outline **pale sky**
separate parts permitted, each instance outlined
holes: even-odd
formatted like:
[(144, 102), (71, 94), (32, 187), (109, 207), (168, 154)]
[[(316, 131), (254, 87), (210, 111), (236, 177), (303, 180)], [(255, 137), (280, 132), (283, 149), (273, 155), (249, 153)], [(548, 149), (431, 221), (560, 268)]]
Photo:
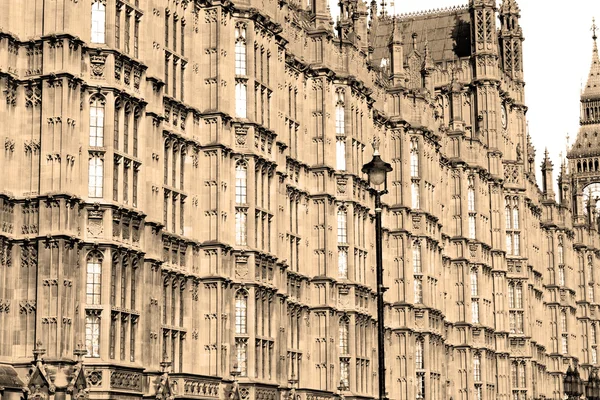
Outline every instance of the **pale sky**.
[[(528, 107), (527, 118), (534, 147), (536, 148), (536, 165), (538, 172), (538, 185), (542, 185), (539, 170), (546, 146), (554, 164), (555, 190), (560, 162), (560, 154), (566, 155), (566, 135), (570, 135), (570, 143), (574, 142), (578, 131), (580, 114), (579, 99), (581, 88), (585, 85), (591, 64), (592, 46), (592, 17), (596, 17), (597, 25), (600, 26), (600, 0), (573, 0), (566, 2), (555, 0), (516, 0), (522, 12), (520, 22), (525, 40), (523, 45), (524, 59), (524, 77), (526, 84), (526, 103)], [(413, 12), (468, 4), (468, 0), (385, 0), (389, 4), (394, 2), (395, 13)], [(338, 14), (337, 0), (329, 0), (332, 14)]]

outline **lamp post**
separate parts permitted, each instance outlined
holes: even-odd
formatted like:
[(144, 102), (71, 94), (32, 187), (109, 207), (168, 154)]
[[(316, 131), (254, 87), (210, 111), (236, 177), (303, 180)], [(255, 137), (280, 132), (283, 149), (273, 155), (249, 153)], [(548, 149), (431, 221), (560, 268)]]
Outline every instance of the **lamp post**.
[[(379, 138), (374, 138), (373, 143), (374, 153), (371, 161), (362, 167), (362, 172), (368, 175), (368, 184), (376, 186), (373, 190), (375, 197), (376, 260), (377, 300), (378, 338), (378, 371), (379, 393), (379, 400), (386, 400), (385, 379), (384, 329), (384, 302), (383, 297), (385, 289), (383, 285), (382, 239), (381, 200), (381, 195), (387, 193), (387, 173), (393, 170), (391, 165), (382, 160), (379, 151), (379, 146), (380, 142)], [(384, 183), (384, 189), (379, 191), (378, 187)]]

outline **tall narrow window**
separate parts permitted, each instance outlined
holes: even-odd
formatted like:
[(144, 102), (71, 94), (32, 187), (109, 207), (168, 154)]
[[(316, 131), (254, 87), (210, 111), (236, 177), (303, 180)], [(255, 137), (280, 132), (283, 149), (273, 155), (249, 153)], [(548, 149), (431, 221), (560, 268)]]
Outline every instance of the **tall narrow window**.
[(181, 27), (180, 31), (181, 31), (180, 50), (180, 54), (183, 56), (185, 53), (185, 20), (182, 19), (181, 23)]
[(339, 248), (338, 251), (338, 274), (339, 278), (347, 279), (348, 277), (348, 250), (345, 248)]
[(90, 102), (90, 122), (89, 145), (92, 147), (103, 147), (104, 145), (103, 138), (104, 140), (104, 119), (105, 103), (103, 98), (99, 96), (94, 96)]
[(89, 164), (89, 172), (88, 193), (89, 198), (99, 198), (103, 197), (103, 159), (96, 155), (90, 157)]
[(340, 355), (347, 355), (350, 353), (349, 348), (350, 350), (349, 341), (349, 320), (346, 318), (340, 318), (339, 329), (339, 343)]
[(164, 177), (163, 181), (164, 185), (168, 185), (168, 179), (169, 159), (169, 152), (170, 154), (169, 147), (169, 142), (165, 140), (163, 159), (163, 172)]
[(96, 315), (86, 315), (86, 323), (85, 330), (87, 357), (96, 358), (100, 356), (100, 317)]
[(118, 202), (119, 198), (119, 161), (120, 157), (116, 155), (115, 155), (114, 159), (113, 168), (113, 201)]
[(421, 246), (419, 241), (414, 241), (413, 244), (412, 256), (413, 272), (418, 274), (422, 273), (421, 252)]
[(479, 303), (477, 299), (473, 299), (471, 305), (472, 303), (472, 319), (474, 324), (478, 324), (480, 323), (479, 316)]
[(135, 362), (135, 358), (136, 336), (136, 332), (137, 324), (132, 320), (130, 323), (130, 362)]
[(336, 140), (336, 169), (341, 171), (346, 170), (346, 138), (338, 136)]
[(561, 328), (561, 332), (563, 333), (567, 333), (567, 315), (565, 310), (562, 310), (560, 314)]
[(477, 271), (476, 269), (472, 269), (470, 274), (471, 286), (471, 296), (475, 297), (478, 296), (478, 276)]
[(562, 243), (559, 243), (557, 250), (558, 258), (558, 264), (564, 264), (564, 248)]
[(109, 356), (110, 360), (115, 358), (115, 354), (116, 332), (116, 321), (114, 313), (111, 319), (109, 334)]
[(416, 339), (415, 354), (415, 369), (420, 370), (424, 369), (424, 359), (423, 355), (424, 351), (424, 342), (422, 338), (418, 338)]
[(471, 175), (468, 178), (468, 210), (469, 214), (468, 218), (469, 230), (469, 239), (476, 239), (476, 227), (475, 196), (474, 179)]
[(337, 213), (337, 233), (338, 243), (343, 244), (347, 243), (347, 214), (346, 209), (340, 208)]
[(420, 207), (420, 198), (419, 187), (419, 183), (415, 181), (414, 180), (411, 184), (411, 188), (412, 206), (413, 209), (419, 209)]
[(169, 48), (169, 24), (170, 14), (166, 9), (165, 14), (165, 47)]
[(242, 246), (247, 244), (247, 215), (245, 210), (236, 210), (235, 220), (236, 228), (236, 245), (242, 245)]
[(129, 128), (131, 113), (131, 106), (127, 105), (125, 108), (124, 120), (123, 139), (123, 151), (128, 154), (129, 146)]
[(138, 157), (138, 139), (139, 119), (139, 110), (135, 110), (137, 111), (134, 113), (133, 124), (133, 155), (134, 157)]
[(590, 338), (592, 345), (596, 345), (597, 343), (597, 332), (596, 325), (593, 324), (591, 325)]
[(418, 146), (418, 142), (416, 138), (412, 138), (410, 142), (410, 147), (411, 177), (415, 178), (419, 177), (419, 161)]
[(247, 334), (247, 294), (244, 290), (240, 290), (236, 293), (235, 302), (235, 330), (236, 334)]
[(93, 305), (99, 305), (101, 300), (101, 263), (102, 261), (98, 254), (89, 254), (87, 261), (87, 267), (86, 290), (86, 304)]
[(510, 282), (508, 287), (509, 291), (508, 290), (509, 296), (509, 308), (514, 308), (515, 306), (515, 287), (514, 283)]
[[(168, 53), (165, 57), (165, 65), (164, 70), (165, 76), (164, 87), (164, 91), (165, 95), (168, 95), (169, 91), (169, 71), (170, 65), (169, 61), (169, 57)], [(175, 90), (175, 88), (172, 89)]]
[(247, 340), (244, 338), (240, 338), (236, 340), (236, 359), (238, 370), (240, 376), (247, 376)]
[(478, 353), (473, 356), (473, 367), (474, 381), (476, 382), (480, 382), (481, 380), (481, 357)]
[(137, 15), (134, 19), (134, 56), (135, 58), (139, 58), (139, 29), (140, 21)]
[(240, 118), (247, 118), (247, 86), (245, 82), (237, 81), (235, 87), (235, 92), (236, 116)]
[(177, 29), (177, 25), (178, 19), (176, 13), (173, 17), (172, 33), (172, 37), (173, 51), (176, 52), (177, 46), (177, 33), (178, 33)]
[(515, 308), (521, 309), (523, 307), (522, 296), (523, 298), (522, 292), (523, 292), (521, 283), (517, 283), (519, 284), (515, 285)]
[(92, 5), (91, 18), (92, 23), (91, 30), (91, 42), (100, 44), (105, 43), (106, 8), (105, 4), (105, 0), (95, 0)]
[(564, 286), (565, 284), (565, 270), (564, 266), (559, 266), (558, 269), (558, 283), (560, 286)]
[(126, 54), (130, 54), (130, 38), (131, 16), (131, 10), (127, 8), (125, 15), (125, 19), (124, 40), (124, 49)]
[(336, 169), (341, 170), (346, 170), (346, 144), (345, 121), (345, 91), (339, 87), (336, 91), (336, 107), (335, 105), (336, 121)]
[(119, 101), (115, 102), (114, 121), (114, 127), (113, 133), (114, 131), (113, 144), (114, 150), (118, 150), (119, 148), (120, 123), (120, 114), (121, 106)]
[(122, 5), (121, 3), (117, 1), (116, 7), (115, 20), (115, 48), (120, 49), (121, 40), (120, 34), (121, 36), (121, 15)]
[(415, 303), (419, 304), (423, 302), (423, 294), (422, 281), (422, 277), (420, 276), (415, 276), (414, 279), (414, 293)]
[(139, 168), (137, 165), (133, 170), (133, 178), (132, 187), (133, 191), (132, 196), (132, 203), (133, 207), (137, 207), (138, 199), (138, 182)]
[(180, 154), (180, 161), (179, 182), (179, 186), (180, 190), (184, 191), (185, 164), (187, 151), (185, 145), (181, 147)]
[(237, 23), (235, 30), (235, 74), (238, 75), (243, 76), (247, 75), (246, 64), (247, 66), (246, 53), (247, 46), (246, 39), (246, 25), (242, 23)]
[(247, 204), (247, 164), (241, 160), (236, 163), (236, 204)]

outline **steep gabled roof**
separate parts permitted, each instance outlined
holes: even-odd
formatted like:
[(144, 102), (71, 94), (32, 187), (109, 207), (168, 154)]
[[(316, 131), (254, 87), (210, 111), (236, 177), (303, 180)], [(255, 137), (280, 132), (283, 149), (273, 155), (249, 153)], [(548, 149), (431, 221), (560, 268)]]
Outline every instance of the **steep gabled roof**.
[[(426, 42), (432, 59), (436, 63), (446, 60), (452, 60), (463, 57), (469, 57), (471, 50), (470, 27), (470, 18), (468, 6), (459, 6), (445, 9), (416, 13), (402, 14), (396, 17), (396, 26), (403, 35), (403, 49), (405, 60), (415, 50), (423, 55)], [(388, 46), (393, 29), (394, 22), (392, 18), (386, 17), (377, 20), (374, 24), (370, 38), (370, 45), (374, 47), (373, 58), (374, 65), (379, 66), (383, 58), (389, 58), (389, 51)]]
[(592, 62), (589, 73), (587, 83), (581, 96), (582, 100), (585, 99), (600, 99), (600, 62), (598, 52), (595, 33), (594, 38), (592, 58)]

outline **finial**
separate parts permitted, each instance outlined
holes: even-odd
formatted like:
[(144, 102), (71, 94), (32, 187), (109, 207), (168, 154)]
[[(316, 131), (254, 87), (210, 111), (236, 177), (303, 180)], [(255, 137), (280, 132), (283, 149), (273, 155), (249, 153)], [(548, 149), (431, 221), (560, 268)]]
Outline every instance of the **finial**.
[(43, 348), (43, 345), (41, 340), (38, 340), (35, 345), (33, 352), (35, 362), (36, 361), (40, 361), (42, 356), (46, 353), (46, 349)]
[(596, 31), (598, 28), (595, 23), (595, 19), (593, 16), (592, 20), (593, 24), (592, 23), (591, 31), (593, 32), (593, 36), (592, 37), (595, 42), (597, 38)]
[(378, 136), (374, 136), (371, 143), (374, 150), (374, 152), (373, 156), (375, 156), (380, 155), (379, 150), (380, 143), (380, 139)]

